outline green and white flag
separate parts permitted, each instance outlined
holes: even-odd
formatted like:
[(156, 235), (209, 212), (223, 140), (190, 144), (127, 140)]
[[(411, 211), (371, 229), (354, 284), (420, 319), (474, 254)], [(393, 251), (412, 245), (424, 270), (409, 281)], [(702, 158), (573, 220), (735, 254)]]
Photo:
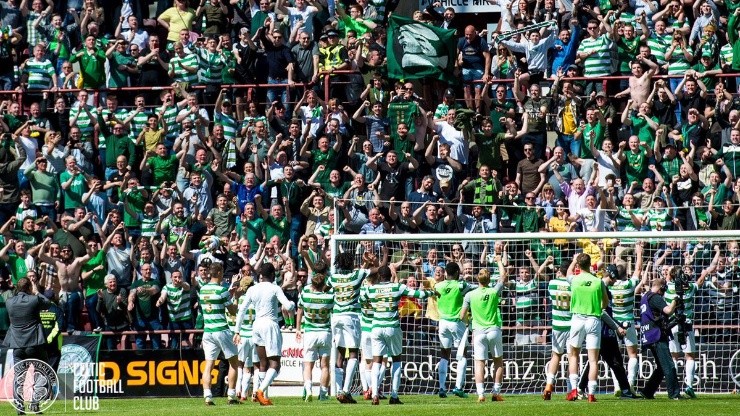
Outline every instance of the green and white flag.
[(442, 29), (428, 24), (421, 23), (411, 19), (392, 15), (389, 20), (389, 25), (387, 31), (387, 65), (389, 78), (406, 80), (411, 79), (431, 78), (449, 82), (454, 80), (453, 70), (457, 53), (455, 30)]

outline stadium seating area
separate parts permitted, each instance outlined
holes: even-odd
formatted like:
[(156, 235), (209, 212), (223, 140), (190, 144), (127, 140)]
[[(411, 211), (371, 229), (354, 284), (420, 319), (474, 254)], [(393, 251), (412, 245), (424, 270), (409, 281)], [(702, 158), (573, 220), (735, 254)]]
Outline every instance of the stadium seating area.
[[(62, 330), (128, 331), (185, 330), (202, 327), (195, 291), (209, 262), (224, 262), (225, 284), (238, 293), (239, 281), (267, 261), (282, 272), (278, 282), (294, 301), (308, 276), (331, 263), (329, 240), (333, 234), (482, 233), (583, 232), (583, 241), (514, 241), (485, 244), (389, 244), (389, 261), (398, 277), (410, 286), (434, 279), (445, 262), (458, 262), (469, 280), (497, 256), (505, 257), (512, 284), (503, 307), (506, 326), (532, 328), (515, 342), (547, 344), (549, 313), (547, 281), (580, 250), (595, 254), (595, 266), (622, 261), (630, 274), (650, 278), (678, 265), (699, 284), (695, 302), (697, 324), (711, 326), (702, 336), (719, 337), (737, 333), (740, 246), (733, 240), (670, 241), (644, 245), (644, 270), (637, 270), (634, 240), (587, 240), (590, 231), (740, 230), (740, 102), (736, 97), (740, 59), (736, 2), (695, 1), (494, 1), (502, 11), (496, 34), (469, 25), (437, 3), (412, 15), (415, 21), (456, 31), (456, 49), (442, 58), (456, 64), (420, 78), (408, 65), (405, 79), (387, 78), (388, 47), (402, 47), (410, 56), (426, 46), (387, 37), (388, 16), (399, 2), (376, 0), (158, 1), (156, 14), (149, 14), (149, 1), (12, 0), (0, 3), (0, 112), (0, 222), (1, 298), (6, 300), (20, 277), (31, 277), (38, 291), (58, 302)], [(404, 319), (423, 319), (433, 328), (425, 301), (408, 301)], [(381, 256), (380, 244), (358, 245), (358, 268), (367, 255)], [(155, 336), (137, 335), (136, 348), (165, 348)], [(7, 329), (7, 315), (0, 306), (0, 333)], [(284, 314), (286, 329), (294, 325), (294, 316)], [(111, 336), (108, 348), (115, 348), (119, 339)], [(449, 75), (463, 82), (446, 84)]]

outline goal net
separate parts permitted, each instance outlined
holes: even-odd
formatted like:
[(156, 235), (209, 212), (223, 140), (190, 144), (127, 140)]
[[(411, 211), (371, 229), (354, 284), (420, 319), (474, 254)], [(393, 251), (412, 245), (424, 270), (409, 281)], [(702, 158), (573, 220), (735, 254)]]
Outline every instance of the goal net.
[[(576, 254), (584, 252), (591, 256), (594, 268), (600, 277), (606, 265), (616, 264), (626, 278), (615, 298), (627, 320), (639, 325), (639, 307), (642, 294), (649, 289), (650, 281), (676, 266), (681, 267), (694, 288), (692, 302), (686, 302), (696, 341), (695, 370), (692, 385), (696, 393), (729, 393), (740, 387), (740, 348), (738, 316), (738, 289), (740, 249), (736, 232), (714, 231), (692, 232), (551, 233), (507, 234), (428, 234), (334, 235), (331, 244), (332, 259), (340, 252), (356, 253), (357, 266), (369, 257), (381, 258), (384, 250), (398, 280), (412, 288), (434, 286), (435, 277), (444, 279), (444, 265), (456, 261), (460, 266), (462, 279), (475, 284), (477, 273), (484, 268), (490, 270), (493, 282), (499, 274), (497, 259), (501, 259), (509, 279), (502, 295), (504, 362), (503, 394), (540, 394), (545, 386), (545, 368), (551, 357), (551, 304), (548, 283), (563, 265), (566, 269)], [(402, 382), (401, 391), (406, 394), (435, 394), (438, 389), (439, 346), (435, 300), (403, 299), (400, 310), (404, 341)], [(636, 387), (642, 387), (655, 369), (653, 356), (638, 346), (637, 352)], [(463, 346), (467, 362), (465, 389), (469, 394), (474, 392), (471, 334)], [(606, 364), (599, 362), (599, 393), (614, 392), (614, 382)], [(558, 369), (556, 391), (565, 392), (567, 375), (567, 352)], [(454, 385), (458, 370), (453, 350), (447, 385), (449, 391)], [(684, 385), (685, 359), (682, 353), (676, 361), (679, 381)], [(487, 362), (486, 390), (491, 391), (493, 362)], [(620, 341), (626, 368), (628, 364), (628, 353)], [(580, 362), (581, 369), (587, 361), (584, 349)], [(358, 378), (354, 391), (361, 391)], [(384, 386), (390, 385), (387, 374)]]

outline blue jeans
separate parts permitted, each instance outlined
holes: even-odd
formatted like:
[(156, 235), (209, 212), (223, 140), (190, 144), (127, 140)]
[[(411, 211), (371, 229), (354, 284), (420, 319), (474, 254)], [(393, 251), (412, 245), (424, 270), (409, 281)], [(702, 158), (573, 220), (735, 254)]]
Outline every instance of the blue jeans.
[(576, 140), (573, 135), (569, 135), (558, 133), (558, 137), (556, 141), (556, 144), (564, 149), (564, 156), (568, 156), (568, 154), (573, 154), (577, 157), (581, 156), (580, 155), (580, 151), (582, 143), (582, 140)]
[[(278, 95), (280, 95), (280, 102), (286, 106), (286, 111), (287, 113), (288, 99), (288, 91), (286, 86), (279, 87), (268, 88), (266, 93), (268, 102), (271, 103), (276, 100)], [(285, 78), (276, 78), (268, 77), (268, 84), (287, 84), (288, 80)]]
[[(681, 122), (681, 106), (680, 101), (677, 100), (674, 112), (676, 116), (677, 122), (679, 125)], [(675, 90), (680, 83), (682, 79), (680, 78), (671, 78), (669, 79), (669, 83), (671, 90), (672, 91), (676, 91)]]
[[(193, 323), (190, 321), (172, 322), (171, 320), (168, 325), (168, 330), (188, 330), (193, 329)], [(170, 334), (170, 349), (178, 349), (180, 345), (180, 338), (189, 336), (187, 334)]]
[(669, 350), (668, 341), (661, 341), (648, 346), (656, 362), (656, 367), (642, 391), (646, 397), (652, 397), (656, 392), (665, 375), (666, 385), (666, 389), (670, 398), (674, 398), (680, 396), (680, 389), (676, 373), (676, 369)]
[[(134, 322), (134, 329), (137, 331), (150, 331), (161, 330), (163, 329), (156, 312), (152, 318), (145, 319), (137, 315), (136, 319)], [(137, 350), (144, 350), (145, 348), (146, 334), (137, 334), (135, 337), (135, 341)], [(161, 349), (161, 336), (157, 334), (151, 334), (152, 345), (152, 349)]]
[(73, 331), (77, 329), (78, 323), (78, 319), (82, 310), (81, 301), (82, 301), (80, 292), (75, 291), (73, 292), (65, 292), (63, 291), (59, 293), (60, 306), (64, 314), (64, 326), (66, 331)]
[(298, 243), (302, 234), (302, 227), (304, 219), (303, 215), (299, 213), (291, 215), (290, 234), (290, 238), (292, 242), (291, 249), (291, 256), (296, 259), (298, 258)]
[(93, 294), (85, 299), (85, 305), (87, 310), (91, 325), (92, 329), (98, 328), (102, 328), (102, 320), (98, 314), (97, 310), (98, 296), (97, 294)]

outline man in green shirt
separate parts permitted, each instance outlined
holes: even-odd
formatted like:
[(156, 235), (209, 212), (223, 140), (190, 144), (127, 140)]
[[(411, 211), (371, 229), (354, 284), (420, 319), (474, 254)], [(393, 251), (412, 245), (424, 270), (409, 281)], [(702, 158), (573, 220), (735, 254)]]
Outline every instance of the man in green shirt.
[[(595, 390), (597, 386), (598, 368), (598, 363), (600, 348), (602, 323), (601, 318), (602, 312), (608, 305), (608, 293), (605, 284), (597, 277), (590, 273), (591, 267), (591, 257), (584, 252), (576, 256), (574, 260), (580, 272), (577, 276), (571, 275), (568, 279), (571, 285), (571, 327), (568, 341), (569, 349), (569, 377), (572, 389), (567, 396), (567, 401), (576, 401), (578, 394), (577, 388), (579, 380), (578, 370), (581, 345), (586, 341), (589, 365), (588, 402), (595, 402)], [(570, 272), (575, 267), (572, 263)]]
[(465, 295), (462, 308), (460, 312), (460, 319), (465, 319), (468, 311), (471, 311), (473, 334), (473, 352), (475, 363), (474, 369), (476, 388), (479, 402), (485, 402), (484, 391), (484, 381), (486, 362), (489, 356), (493, 356), (494, 370), (494, 381), (492, 401), (503, 401), (501, 394), (501, 384), (503, 377), (503, 348), (501, 328), (502, 320), (499, 304), (502, 290), (507, 280), (507, 273), (501, 261), (501, 256), (497, 256), (498, 270), (501, 271), (498, 282), (490, 288), (490, 273), (486, 268), (480, 271), (477, 278), (479, 287)]
[(98, 89), (105, 86), (105, 68), (106, 56), (104, 51), (96, 47), (96, 38), (92, 35), (88, 35), (85, 39), (85, 48), (71, 57), (70, 63), (80, 62), (80, 72), (83, 82), (82, 89)]
[[(128, 310), (134, 317), (133, 325), (135, 330), (142, 331), (162, 330), (163, 328), (159, 319), (159, 311), (155, 304), (157, 297), (161, 290), (158, 283), (152, 279), (152, 264), (145, 263), (140, 266), (141, 279), (137, 280), (131, 285), (128, 300)], [(135, 339), (137, 350), (145, 350), (146, 333), (141, 334), (136, 336)], [(161, 343), (161, 339), (159, 335), (151, 335), (152, 349), (160, 349)]]
[(98, 296), (98, 292), (105, 289), (104, 279), (107, 273), (106, 260), (106, 252), (100, 249), (100, 243), (92, 239), (87, 244), (88, 252), (90, 259), (81, 266), (81, 276), (85, 290), (85, 302), (92, 328), (96, 331), (101, 330), (104, 323), (97, 310)]
[[(438, 367), (439, 381), (439, 398), (446, 398), (446, 382), (451, 351), (453, 347), (457, 350), (462, 339), (466, 336), (465, 332), (466, 326), (464, 321), (460, 319), (460, 312), (462, 308), (463, 298), (472, 288), (467, 282), (459, 280), (460, 266), (456, 262), (451, 262), (446, 265), (445, 270), (446, 277), (444, 281), (437, 283), (434, 287), (438, 297), (439, 322), (438, 333), (440, 344), (440, 359)], [(457, 379), (453, 394), (464, 399), (467, 395), (463, 390), (464, 386), (467, 361), (463, 353), (457, 352)]]
[(146, 151), (141, 166), (142, 174), (151, 169), (152, 173), (152, 183), (158, 185), (167, 182), (175, 182), (180, 158), (187, 152), (187, 148), (183, 148), (177, 155), (168, 155), (166, 146), (161, 143), (156, 146), (155, 155), (151, 155)]

